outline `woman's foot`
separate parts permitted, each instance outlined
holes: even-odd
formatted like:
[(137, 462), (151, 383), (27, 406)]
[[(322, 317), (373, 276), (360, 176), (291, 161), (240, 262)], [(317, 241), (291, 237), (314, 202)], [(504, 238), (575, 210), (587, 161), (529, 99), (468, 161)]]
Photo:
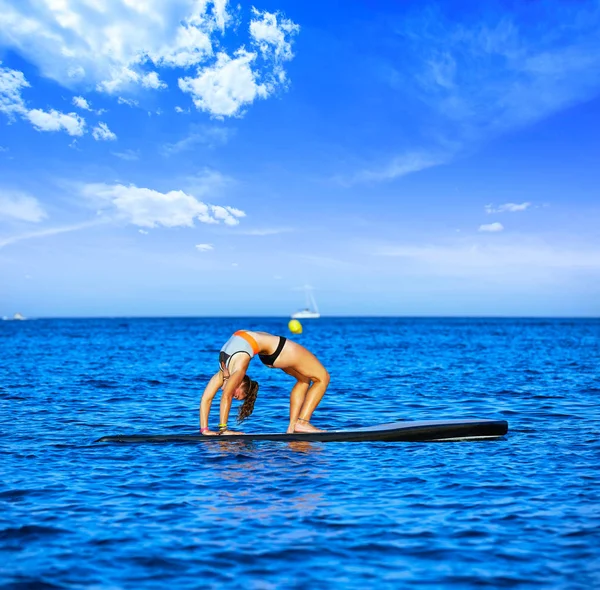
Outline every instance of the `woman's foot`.
[(294, 429), (294, 433), (310, 433), (323, 432), (323, 430), (315, 427), (309, 421), (301, 419), (298, 419)]

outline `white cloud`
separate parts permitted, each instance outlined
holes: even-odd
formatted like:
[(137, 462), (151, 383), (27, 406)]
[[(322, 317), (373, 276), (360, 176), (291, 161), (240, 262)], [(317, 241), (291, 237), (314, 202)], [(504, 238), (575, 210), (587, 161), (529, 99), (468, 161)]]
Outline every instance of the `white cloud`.
[(147, 235), (149, 234), (149, 232), (145, 230), (141, 229), (138, 230), (140, 234)]
[(157, 72), (151, 72), (141, 77), (141, 83), (144, 88), (155, 89), (162, 89), (167, 88), (167, 84), (160, 80)]
[[(299, 32), (299, 26), (279, 15), (267, 12), (261, 12), (253, 8), (253, 18), (249, 26), (252, 42), (258, 52), (251, 52), (241, 48), (236, 51), (233, 58), (223, 52), (218, 52), (216, 62), (212, 66), (198, 68), (196, 77), (179, 78), (179, 86), (182, 91), (190, 93), (196, 107), (218, 118), (242, 115), (244, 107), (258, 98), (265, 98), (287, 83), (283, 63), (293, 58), (291, 38)], [(259, 53), (262, 59), (262, 67), (256, 62)]]
[(189, 114), (191, 110), (187, 109), (183, 109), (183, 108), (179, 106), (175, 106), (175, 112), (182, 114)]
[(30, 86), (22, 72), (3, 67), (0, 61), (0, 112), (6, 114), (11, 119), (14, 114), (23, 114), (27, 110), (24, 102), (21, 96), (21, 90)]
[(9, 191), (0, 190), (0, 218), (5, 218), (36, 223), (41, 221), (48, 216), (36, 198), (21, 192)]
[(215, 206), (200, 201), (195, 197), (180, 190), (163, 193), (150, 189), (129, 185), (88, 184), (83, 187), (82, 191), (85, 196), (95, 201), (101, 210), (112, 211), (116, 217), (138, 226), (153, 228), (158, 226), (171, 227), (193, 227), (195, 221), (212, 224), (223, 222), (228, 225), (235, 225), (239, 223), (239, 218), (245, 216), (244, 212), (231, 207)]
[(120, 67), (111, 69), (111, 76), (109, 80), (103, 80), (96, 85), (96, 89), (101, 92), (112, 94), (140, 83), (144, 76), (133, 70), (128, 67)]
[(233, 59), (224, 53), (219, 53), (215, 66), (199, 69), (195, 78), (188, 77), (179, 79), (179, 86), (182, 91), (191, 94), (195, 105), (198, 109), (205, 111), (218, 118), (240, 115), (242, 107), (251, 103), (257, 98), (266, 98), (270, 92), (267, 86), (258, 82), (257, 77), (251, 66), (256, 58), (256, 53), (251, 53), (242, 49), (237, 51)]
[[(238, 115), (242, 107), (286, 84), (283, 62), (292, 58), (291, 39), (300, 28), (282, 15), (254, 10), (250, 25), (250, 42), (260, 54), (260, 60), (256, 60), (256, 53), (245, 52), (243, 38), (236, 44), (233, 39), (223, 38), (227, 28), (235, 35), (239, 29), (239, 18), (232, 18), (227, 11), (228, 0), (106, 0), (50, 0), (16, 3), (11, 0), (0, 0), (0, 43), (16, 51), (37, 67), (41, 73), (67, 87), (83, 84), (94, 85), (97, 90), (112, 94), (144, 88), (155, 89), (165, 88), (166, 84), (160, 79), (158, 68), (198, 68), (197, 79), (187, 77), (179, 84), (185, 92), (191, 92), (197, 107), (216, 116)], [(239, 49), (227, 50), (233, 57), (225, 53), (225, 46)], [(214, 47), (221, 47), (216, 57)]]
[(239, 224), (239, 217), (245, 217), (245, 212), (235, 208), (227, 206), (226, 207), (220, 206), (212, 206), (211, 208), (215, 219), (222, 221), (227, 225), (231, 225), (231, 226)]
[(139, 151), (135, 150), (128, 149), (123, 152), (110, 152), (115, 156), (123, 160), (128, 161), (134, 161), (139, 160), (140, 156)]
[(486, 205), (485, 208), (486, 213), (491, 214), (501, 213), (506, 212), (517, 212), (525, 210), (531, 206), (531, 202), (525, 202), (520, 204), (510, 203), (503, 204), (495, 208), (493, 205)]
[(262, 12), (253, 7), (253, 13), (256, 18), (250, 22), (250, 35), (261, 52), (266, 56), (272, 56), (277, 60), (289, 60), (293, 58), (291, 36), (297, 34), (301, 28), (298, 25), (287, 19), (283, 18), (279, 15), (267, 12)]
[(85, 120), (75, 113), (65, 114), (55, 110), (46, 111), (39, 109), (28, 109), (21, 95), (21, 90), (30, 86), (22, 72), (2, 67), (0, 61), (0, 110), (12, 121), (16, 114), (27, 120), (39, 131), (65, 131), (72, 136), (82, 136), (85, 132)]
[(178, 28), (174, 39), (170, 44), (166, 44), (157, 50), (150, 53), (151, 58), (157, 65), (167, 65), (173, 67), (190, 67), (203, 61), (213, 53), (210, 32), (202, 29), (189, 23), (185, 23)]
[(85, 98), (80, 96), (75, 96), (72, 100), (73, 105), (84, 110), (91, 111), (92, 111), (91, 105), (89, 103)]
[(483, 224), (479, 226), (478, 231), (483, 232), (500, 232), (504, 230), (504, 228), (502, 224), (498, 222), (493, 222), (495, 223), (487, 224)]
[(111, 131), (105, 123), (100, 122), (93, 130), (92, 132), (94, 139), (98, 141), (102, 140), (107, 141), (113, 141), (117, 139), (116, 134)]
[(198, 250), (202, 252), (210, 251), (214, 249), (214, 246), (211, 244), (198, 244), (194, 247)]
[(75, 113), (64, 114), (53, 109), (47, 112), (40, 109), (34, 109), (27, 112), (25, 116), (32, 124), (36, 130), (52, 132), (57, 131), (65, 131), (72, 136), (82, 136), (85, 132), (85, 120)]
[(211, 3), (204, 0), (143, 0), (113, 0), (109, 2), (96, 2), (92, 0), (54, 0), (41, 3), (15, 3), (9, 0), (0, 0), (0, 35), (3, 42), (23, 55), (38, 66), (44, 75), (68, 87), (75, 80), (96, 84), (109, 92), (128, 85), (152, 83), (145, 68), (148, 62), (158, 65), (183, 67), (200, 63), (212, 50), (210, 34), (224, 26), (228, 20), (225, 2), (215, 2), (215, 10), (209, 10)]

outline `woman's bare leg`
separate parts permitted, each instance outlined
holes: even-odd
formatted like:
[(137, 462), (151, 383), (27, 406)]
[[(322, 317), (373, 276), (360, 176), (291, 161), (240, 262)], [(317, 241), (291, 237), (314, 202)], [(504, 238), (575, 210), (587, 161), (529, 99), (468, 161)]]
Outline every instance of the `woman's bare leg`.
[(321, 400), (329, 384), (329, 376), (327, 372), (323, 379), (314, 381), (308, 390), (298, 417), (295, 428), (295, 432), (319, 432), (323, 430), (317, 428), (310, 424), (310, 420), (314, 411)]
[(297, 420), (304, 403), (306, 395), (309, 389), (310, 384), (310, 380), (299, 374), (291, 369), (285, 369), (284, 371), (297, 379), (297, 381), (290, 394), (290, 420), (287, 433), (294, 433)]
[(294, 386), (290, 400), (290, 429), (295, 421), (293, 432), (317, 432), (322, 431), (310, 424), (311, 416), (321, 400), (329, 384), (330, 376), (323, 366), (312, 353), (297, 343), (288, 340), (280, 356), (274, 366), (280, 368), (297, 379), (299, 383)]

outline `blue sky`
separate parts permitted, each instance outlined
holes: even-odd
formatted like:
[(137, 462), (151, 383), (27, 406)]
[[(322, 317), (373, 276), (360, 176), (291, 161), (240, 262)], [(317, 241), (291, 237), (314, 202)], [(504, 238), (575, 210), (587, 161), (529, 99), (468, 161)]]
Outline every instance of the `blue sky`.
[(512, 315), (597, 316), (600, 312), (600, 139), (600, 2), (399, 2), (357, 1), (229, 3), (225, 0), (0, 0), (0, 316), (20, 312), (30, 317), (149, 315), (286, 315), (304, 304), (303, 285), (311, 285), (323, 315)]

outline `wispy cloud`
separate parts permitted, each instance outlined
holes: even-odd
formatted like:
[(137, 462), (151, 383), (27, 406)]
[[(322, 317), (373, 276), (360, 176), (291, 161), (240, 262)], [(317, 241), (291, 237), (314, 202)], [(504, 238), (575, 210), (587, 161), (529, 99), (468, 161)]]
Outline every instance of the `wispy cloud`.
[(412, 265), (412, 269), (425, 273), (433, 273), (441, 275), (460, 276), (471, 275), (475, 277), (494, 274), (500, 271), (522, 276), (534, 270), (541, 271), (545, 269), (582, 269), (600, 271), (600, 250), (573, 244), (550, 244), (540, 240), (523, 240), (516, 241), (504, 241), (489, 243), (482, 241), (457, 241), (453, 243), (421, 245), (392, 245), (375, 248), (374, 255), (397, 258)]
[(41, 221), (48, 216), (37, 199), (25, 193), (18, 191), (9, 191), (0, 189), (0, 219), (3, 218), (36, 223)]
[(490, 204), (485, 206), (485, 212), (488, 214), (494, 214), (508, 212), (517, 212), (524, 211), (531, 206), (531, 202), (525, 202), (520, 204), (510, 203), (503, 204), (496, 207)]
[(89, 228), (105, 222), (107, 220), (100, 219), (92, 221), (72, 225), (50, 228), (33, 232), (29, 232), (3, 238), (0, 237), (0, 248), (22, 241), (26, 240), (46, 237)]
[(235, 133), (235, 129), (228, 128), (214, 125), (215, 126), (195, 126), (187, 136), (177, 142), (165, 144), (162, 149), (163, 154), (167, 156), (171, 156), (190, 149), (197, 145), (204, 145), (210, 148), (226, 144)]
[[(316, 255), (309, 255), (299, 254), (298, 258), (319, 267), (336, 269), (340, 268), (344, 268), (354, 267), (356, 264), (340, 259), (326, 256)], [(313, 288), (309, 286), (305, 287)]]
[(123, 160), (128, 161), (136, 161), (140, 159), (140, 154), (139, 150), (134, 150), (128, 149), (122, 152), (110, 152), (115, 156)]
[(101, 109), (95, 110), (87, 99), (81, 96), (75, 96), (72, 100), (72, 104), (80, 109), (84, 110), (100, 115), (106, 112), (106, 109)]
[(291, 228), (266, 228), (262, 229), (254, 229), (237, 231), (236, 233), (240, 235), (259, 236), (267, 236), (280, 234), (295, 231)]
[(131, 107), (135, 107), (139, 106), (139, 101), (135, 99), (130, 99), (119, 96), (117, 100), (118, 104), (126, 105)]
[(214, 246), (211, 244), (197, 244), (195, 247), (198, 251), (203, 252), (214, 250)]
[(179, 184), (181, 185), (183, 190), (197, 197), (209, 197), (214, 200), (216, 196), (228, 187), (234, 185), (236, 181), (232, 178), (214, 169), (206, 167), (200, 170), (195, 174), (184, 177)]
[(101, 122), (93, 129), (92, 134), (96, 141), (115, 141), (117, 138), (116, 134), (109, 129), (107, 124)]
[[(407, 166), (394, 164), (399, 158), (402, 163), (407, 157), (400, 155), (367, 167), (355, 176), (357, 180), (388, 180), (446, 162), (500, 135), (531, 124), (598, 95), (600, 91), (600, 13), (596, 2), (566, 2), (554, 0), (535, 11), (536, 27), (531, 26), (531, 4), (513, 3), (511, 12), (504, 10), (499, 16), (491, 17), (489, 11), (478, 21), (461, 22), (444, 9), (423, 5), (411, 14), (406, 12), (402, 23), (394, 23), (393, 41), (398, 48), (397, 60), (382, 69), (390, 85), (398, 90), (400, 101), (420, 106), (414, 113), (417, 129), (426, 130), (427, 135), (403, 135), (403, 143), (414, 147), (400, 152), (419, 153), (419, 158), (413, 163), (409, 157)], [(429, 133), (435, 128), (435, 138)]]
[(390, 180), (427, 169), (444, 163), (451, 158), (448, 154), (436, 154), (423, 152), (410, 152), (397, 156), (392, 160), (383, 164), (379, 164), (372, 168), (366, 168), (353, 175), (347, 176), (337, 176), (336, 180), (344, 186), (349, 186), (363, 182), (376, 182)]
[(504, 227), (501, 223), (497, 222), (493, 222), (495, 223), (487, 224), (483, 224), (479, 226), (478, 231), (483, 232), (488, 232), (492, 233), (504, 231)]

